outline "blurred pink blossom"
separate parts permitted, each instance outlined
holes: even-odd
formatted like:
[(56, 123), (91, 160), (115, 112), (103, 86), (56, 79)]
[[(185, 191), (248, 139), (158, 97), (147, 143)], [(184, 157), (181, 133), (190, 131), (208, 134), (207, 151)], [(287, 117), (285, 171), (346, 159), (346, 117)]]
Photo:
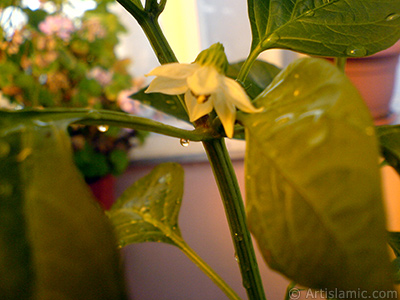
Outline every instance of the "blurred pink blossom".
[(39, 28), (43, 33), (51, 35), (51, 34), (55, 34), (63, 40), (67, 42), (70, 38), (71, 33), (75, 31), (75, 28), (72, 22), (69, 18), (59, 15), (56, 15), (52, 16), (47, 16), (45, 20), (39, 24)]
[(145, 83), (143, 78), (135, 78), (133, 81), (133, 85), (130, 89), (124, 90), (119, 93), (117, 101), (120, 108), (124, 111), (130, 114), (136, 115), (142, 117), (150, 118), (154, 120), (160, 120), (163, 118), (162, 114), (155, 110), (151, 107), (143, 104), (137, 100), (130, 98), (130, 96), (139, 91), (143, 87)]
[(90, 79), (94, 79), (98, 81), (103, 87), (111, 83), (113, 77), (113, 73), (104, 69), (100, 67), (96, 67), (92, 69), (91, 70), (87, 76)]

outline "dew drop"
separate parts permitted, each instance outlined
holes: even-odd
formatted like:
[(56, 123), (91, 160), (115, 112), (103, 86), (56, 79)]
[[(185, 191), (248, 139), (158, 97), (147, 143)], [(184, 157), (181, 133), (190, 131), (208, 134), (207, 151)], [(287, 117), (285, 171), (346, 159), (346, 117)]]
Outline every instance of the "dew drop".
[(306, 17), (311, 17), (315, 15), (315, 11), (313, 10), (309, 10), (305, 12), (304, 15)]
[(279, 124), (283, 124), (288, 122), (294, 118), (294, 114), (293, 113), (290, 113), (283, 115), (275, 119), (275, 122)]
[(190, 143), (190, 141), (186, 139), (181, 138), (180, 141), (181, 146), (186, 147), (188, 147)]
[(234, 257), (235, 261), (239, 263), (239, 258), (237, 254), (235, 252)]
[(261, 46), (264, 48), (268, 48), (270, 47), (280, 39), (280, 36), (278, 34), (274, 33), (272, 34), (266, 39), (262, 42)]
[(7, 196), (11, 196), (13, 192), (13, 186), (11, 184), (7, 183), (4, 183), (0, 184), (0, 196), (7, 197)]
[(400, 14), (396, 13), (391, 13), (393, 14), (388, 15), (385, 20), (388, 21), (393, 21), (399, 18), (400, 18)]
[(367, 53), (367, 52), (366, 48), (360, 45), (353, 45), (355, 46), (351, 46), (346, 49), (346, 55), (354, 57), (361, 57), (366, 55)]
[(100, 125), (97, 127), (98, 131), (103, 132), (103, 133), (108, 131), (109, 127), (108, 125)]
[(10, 150), (10, 146), (7, 142), (3, 141), (0, 141), (0, 158), (5, 157), (9, 154)]
[(235, 233), (234, 236), (235, 236), (235, 240), (240, 242), (241, 241), (243, 240), (243, 235), (239, 233)]

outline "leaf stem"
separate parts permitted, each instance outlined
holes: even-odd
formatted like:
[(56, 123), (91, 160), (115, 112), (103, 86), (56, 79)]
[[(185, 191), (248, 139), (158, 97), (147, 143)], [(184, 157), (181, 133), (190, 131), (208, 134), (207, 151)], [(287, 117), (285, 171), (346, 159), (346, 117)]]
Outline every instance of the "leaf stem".
[(192, 262), (198, 267), (218, 286), (226, 295), (229, 299), (235, 300), (239, 300), (241, 299), (233, 289), (213, 270), (194, 250), (181, 238), (175, 235), (170, 235), (169, 237)]
[(38, 120), (47, 118), (54, 121), (61, 120), (70, 120), (74, 123), (89, 125), (108, 125), (134, 129), (154, 132), (172, 137), (187, 139), (193, 141), (201, 141), (214, 138), (216, 133), (210, 129), (200, 127), (193, 130), (186, 130), (165, 124), (145, 118), (130, 115), (125, 113), (105, 110), (93, 110), (74, 108), (70, 109), (64, 108), (52, 108), (50, 109), (38, 109), (10, 112), (0, 112), (0, 117), (4, 114), (14, 114), (16, 118), (27, 116), (35, 116)]
[(250, 300), (261, 300), (266, 299), (256, 258), (249, 230), (247, 226), (245, 210), (241, 194), (235, 173), (223, 139), (215, 139), (207, 141), (203, 141), (203, 145), (206, 151), (217, 182), (224, 205), (239, 265), (245, 289)]
[(243, 83), (247, 77), (249, 73), (251, 68), (262, 50), (260, 46), (258, 46), (252, 51), (251, 52), (243, 64), (241, 68), (237, 77), (237, 81), (241, 83)]
[(347, 63), (347, 58), (345, 57), (338, 57), (334, 58), (334, 60), (335, 64), (340, 71), (344, 72), (345, 71), (346, 61)]

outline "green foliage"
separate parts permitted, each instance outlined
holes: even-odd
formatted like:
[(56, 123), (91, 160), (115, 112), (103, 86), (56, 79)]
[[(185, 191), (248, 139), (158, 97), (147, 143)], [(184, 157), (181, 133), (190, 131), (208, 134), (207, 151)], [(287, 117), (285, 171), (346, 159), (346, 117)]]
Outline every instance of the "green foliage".
[(69, 140), (66, 131), (67, 124), (73, 120), (61, 115), (50, 118), (0, 112), (0, 119), (0, 253), (0, 299), (7, 299), (114, 299), (126, 299), (118, 254), (116, 250), (116, 241), (111, 227), (107, 218), (92, 197), (82, 177), (73, 164)]
[[(47, 0), (48, 4), (52, 5), (56, 8), (55, 12), (50, 13), (46, 10), (44, 5), (35, 10), (23, 9), (28, 21), (21, 29), (16, 29), (11, 37), (6, 37), (3, 32), (0, 42), (0, 81), (1, 99), (11, 102), (10, 106), (33, 107), (73, 107), (103, 109), (121, 111), (118, 100), (121, 94), (134, 86), (133, 79), (128, 72), (129, 60), (124, 60), (117, 57), (114, 50), (118, 43), (118, 34), (125, 31), (117, 17), (111, 13), (106, 4), (112, 1), (96, 0), (97, 5), (94, 9), (84, 12), (82, 16), (74, 18), (64, 15), (63, 6), (60, 1)], [(112, 159), (108, 155), (113, 151), (102, 151), (102, 147), (96, 147), (91, 135), (84, 135), (91, 130), (81, 132), (86, 141), (85, 147), (73, 146), (80, 152), (75, 155), (79, 166), (86, 165), (87, 169), (81, 169), (85, 175), (93, 175), (120, 174), (122, 165), (127, 165), (123, 160), (128, 161), (128, 147), (118, 148), (125, 151), (125, 158), (115, 159), (115, 163), (107, 163)], [(117, 138), (121, 140), (125, 138), (122, 131), (113, 135), (107, 135), (100, 139), (109, 145)], [(12, 25), (12, 21), (8, 20), (0, 12), (0, 17), (6, 25)], [(92, 155), (86, 155), (89, 151)]]
[(149, 94), (145, 93), (147, 87), (142, 89), (138, 92), (130, 96), (133, 99), (137, 100), (146, 105), (149, 105), (156, 109), (179, 119), (184, 121), (189, 122), (189, 118), (186, 112), (183, 107), (179, 105), (179, 101), (178, 96), (169, 95), (157, 93), (153, 93)]
[(400, 232), (389, 232), (389, 244), (391, 247), (396, 257), (400, 257)]
[(396, 172), (400, 174), (400, 125), (384, 125), (377, 127), (377, 132), (379, 139), (381, 147), (381, 151), (387, 163), (394, 168)]
[(178, 218), (183, 192), (183, 169), (179, 164), (173, 163), (165, 163), (155, 167), (151, 173), (137, 181), (129, 188), (123, 194), (112, 207), (108, 214), (115, 228), (119, 241), (121, 247), (133, 243), (150, 242), (162, 242), (177, 245), (175, 239), (182, 239), (178, 225)]
[(277, 76), (268, 88), (255, 99), (254, 104), (265, 109), (262, 113), (243, 116), (242, 121), (246, 128), (247, 153), (246, 158), (246, 187), (248, 218), (249, 225), (268, 264), (298, 283), (309, 287), (345, 290), (387, 290), (391, 288), (389, 276), (389, 263), (386, 244), (385, 221), (381, 196), (377, 146), (372, 122), (366, 107), (357, 91), (343, 73), (326, 61), (318, 59), (303, 59), (295, 62)]
[[(280, 69), (274, 65), (260, 60), (256, 60), (253, 65), (248, 76), (243, 84), (249, 96), (253, 99), (257, 96), (270, 84), (273, 79), (280, 71)], [(229, 65), (227, 73), (227, 76), (235, 79), (238, 75), (240, 70), (244, 63), (243, 61), (237, 63)]]
[(252, 45), (252, 50), (261, 51), (272, 48), (280, 48), (293, 50), (308, 54), (316, 55), (342, 57), (354, 57), (370, 55), (393, 45), (400, 37), (400, 2), (396, 0), (323, 0), (266, 0), (262, 1), (248, 0), (248, 8), (253, 38)]

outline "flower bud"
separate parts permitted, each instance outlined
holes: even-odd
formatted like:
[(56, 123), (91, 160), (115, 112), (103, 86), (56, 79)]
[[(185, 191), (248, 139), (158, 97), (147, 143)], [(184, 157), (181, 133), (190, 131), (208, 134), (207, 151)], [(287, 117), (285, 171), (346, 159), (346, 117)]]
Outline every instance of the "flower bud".
[(195, 62), (202, 66), (214, 66), (220, 74), (225, 74), (228, 67), (228, 62), (224, 49), (223, 45), (220, 43), (215, 43), (208, 48), (199, 53), (199, 54), (196, 59)]

